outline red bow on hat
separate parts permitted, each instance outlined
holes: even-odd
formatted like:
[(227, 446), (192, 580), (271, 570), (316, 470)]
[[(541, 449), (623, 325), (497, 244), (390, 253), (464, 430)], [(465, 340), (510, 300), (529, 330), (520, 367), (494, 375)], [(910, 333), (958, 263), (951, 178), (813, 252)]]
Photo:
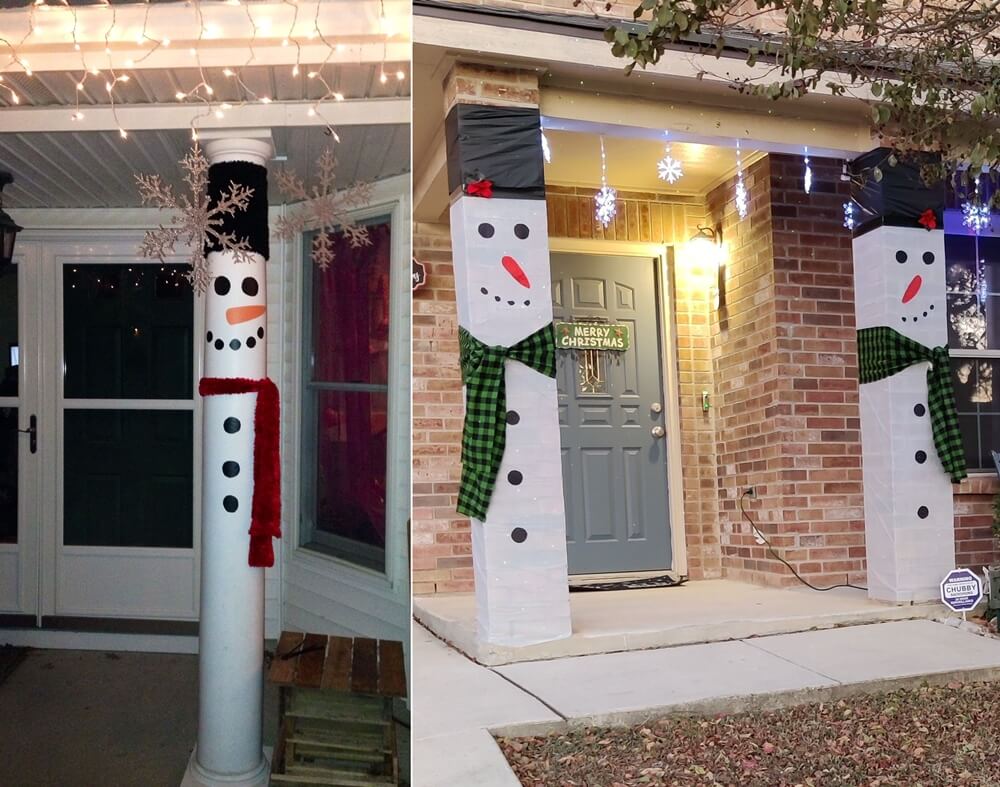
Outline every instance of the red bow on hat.
[(486, 179), (475, 181), (467, 183), (465, 189), (467, 195), (487, 198), (491, 198), (493, 193), (493, 181)]
[(917, 222), (929, 231), (937, 228), (937, 220), (934, 210), (929, 208), (922, 213)]

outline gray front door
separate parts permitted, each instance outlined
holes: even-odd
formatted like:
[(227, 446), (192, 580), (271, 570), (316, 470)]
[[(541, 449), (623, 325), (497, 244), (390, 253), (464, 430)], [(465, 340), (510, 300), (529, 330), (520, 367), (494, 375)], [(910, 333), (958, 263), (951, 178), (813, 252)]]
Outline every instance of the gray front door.
[(630, 346), (625, 352), (605, 351), (558, 350), (558, 384), (569, 568), (570, 574), (582, 574), (663, 570), (671, 567), (666, 458), (667, 443), (675, 435), (654, 436), (654, 428), (666, 429), (655, 264), (650, 258), (571, 254), (551, 254), (552, 286), (555, 321), (610, 323), (629, 326)]

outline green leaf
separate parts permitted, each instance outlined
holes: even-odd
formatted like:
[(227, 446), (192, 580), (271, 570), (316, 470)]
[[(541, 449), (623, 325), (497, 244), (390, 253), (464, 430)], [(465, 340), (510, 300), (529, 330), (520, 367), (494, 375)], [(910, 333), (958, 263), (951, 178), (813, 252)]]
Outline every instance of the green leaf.
[(682, 32), (686, 31), (688, 27), (688, 16), (682, 11), (678, 11), (674, 16), (674, 23), (677, 29)]

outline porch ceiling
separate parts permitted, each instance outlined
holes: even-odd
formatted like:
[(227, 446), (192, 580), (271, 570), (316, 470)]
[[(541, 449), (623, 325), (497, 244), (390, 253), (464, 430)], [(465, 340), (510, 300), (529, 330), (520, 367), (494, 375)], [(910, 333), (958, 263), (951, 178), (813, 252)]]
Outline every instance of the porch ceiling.
[[(302, 64), (296, 77), (289, 66), (252, 66), (239, 69), (242, 85), (237, 79), (224, 76), (222, 67), (129, 70), (130, 80), (115, 85), (115, 104), (139, 105), (176, 103), (175, 93), (191, 91), (203, 81), (213, 86), (216, 103), (227, 102), (234, 104), (264, 96), (276, 101), (315, 101), (323, 97), (326, 89), (319, 80), (306, 77), (309, 72), (319, 70), (319, 64)], [(19, 97), (18, 112), (27, 107), (75, 106), (78, 94), (81, 108), (110, 104), (110, 95), (105, 87), (106, 77), (89, 75), (80, 68), (58, 71), (34, 72), (30, 77), (24, 73), (8, 72), (3, 75), (4, 82), (14, 89)], [(409, 62), (387, 62), (384, 68), (389, 80), (383, 85), (380, 80), (382, 65), (377, 63), (327, 65), (322, 72), (331, 89), (342, 94), (346, 100), (377, 98), (397, 98), (410, 96)], [(0, 91), (0, 107), (14, 107), (8, 91)], [(406, 77), (400, 81), (395, 75), (401, 69)], [(84, 88), (78, 91), (77, 85), (82, 81)]]
[[(0, 133), (0, 168), (13, 172), (16, 181), (4, 189), (4, 206), (12, 208), (127, 208), (140, 206), (133, 173), (160, 173), (178, 189), (182, 187), (178, 162), (190, 148), (190, 132), (185, 129), (132, 131), (127, 140), (121, 140), (116, 131), (12, 133)], [(409, 171), (409, 126), (404, 124), (350, 125), (337, 130), (341, 142), (334, 146), (338, 162), (337, 173), (340, 184), (388, 177)], [(331, 141), (322, 127), (273, 127), (276, 156), (287, 156), (287, 163), (272, 162), (271, 169), (286, 166), (303, 175), (312, 172), (316, 158)], [(280, 196), (272, 183), (271, 204), (280, 203)]]

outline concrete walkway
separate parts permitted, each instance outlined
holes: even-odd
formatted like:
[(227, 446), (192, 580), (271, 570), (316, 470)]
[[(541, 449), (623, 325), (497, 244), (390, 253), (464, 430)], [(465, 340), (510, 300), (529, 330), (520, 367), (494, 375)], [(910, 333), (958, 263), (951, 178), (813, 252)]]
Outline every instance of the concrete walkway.
[(517, 787), (518, 783), (490, 734), (542, 734), (572, 726), (637, 723), (651, 717), (676, 712), (718, 713), (830, 700), (858, 693), (909, 687), (925, 682), (1000, 680), (1000, 641), (929, 620), (908, 620), (723, 642), (510, 664), (490, 669), (476, 664), (418, 626), (414, 628), (414, 752), (414, 787), (451, 787), (460, 783), (486, 787)]

